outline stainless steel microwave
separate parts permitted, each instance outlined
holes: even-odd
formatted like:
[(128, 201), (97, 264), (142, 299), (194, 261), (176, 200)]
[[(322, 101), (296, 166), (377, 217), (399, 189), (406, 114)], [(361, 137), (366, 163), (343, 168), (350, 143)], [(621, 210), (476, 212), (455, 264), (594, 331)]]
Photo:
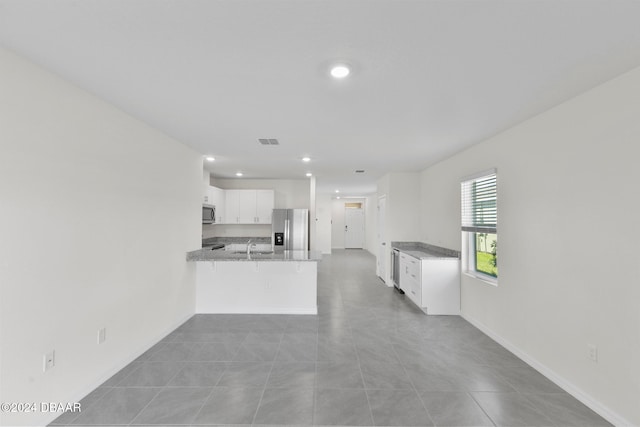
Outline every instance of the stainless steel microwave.
[(212, 205), (203, 204), (202, 209), (202, 223), (205, 224), (211, 224), (215, 223), (215, 219), (216, 207)]

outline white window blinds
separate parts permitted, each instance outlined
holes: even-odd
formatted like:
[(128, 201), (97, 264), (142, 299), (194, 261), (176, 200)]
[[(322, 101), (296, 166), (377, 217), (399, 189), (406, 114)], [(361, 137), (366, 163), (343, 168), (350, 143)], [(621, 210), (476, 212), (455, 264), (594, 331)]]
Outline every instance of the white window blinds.
[(462, 227), (462, 231), (482, 233), (497, 233), (497, 179), (496, 170), (491, 170), (477, 176), (465, 179), (461, 184)]

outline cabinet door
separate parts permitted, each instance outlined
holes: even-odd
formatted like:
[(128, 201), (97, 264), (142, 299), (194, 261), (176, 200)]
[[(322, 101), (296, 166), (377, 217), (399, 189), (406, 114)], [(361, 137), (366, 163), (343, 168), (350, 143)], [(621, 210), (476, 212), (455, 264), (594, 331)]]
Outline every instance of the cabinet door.
[(421, 275), (421, 264), (418, 259), (413, 257), (409, 257), (408, 262), (408, 275), (410, 276), (411, 286), (410, 290), (411, 296), (414, 301), (418, 306), (422, 306), (422, 298)]
[(410, 280), (408, 258), (408, 256), (400, 252), (399, 271), (399, 286), (405, 293), (409, 293)]
[(211, 197), (210, 193), (209, 186), (205, 185), (203, 187), (203, 204), (211, 204)]
[(239, 190), (225, 190), (225, 223), (230, 224), (235, 223), (239, 223)]
[(420, 263), (418, 259), (401, 252), (400, 255), (400, 287), (405, 293), (416, 305), (421, 306), (421, 294)]
[(212, 186), (210, 188), (211, 199), (211, 203), (216, 207), (216, 223), (223, 223), (224, 216), (226, 218), (225, 208), (226, 204), (225, 197), (225, 190)]
[(274, 207), (274, 190), (256, 190), (256, 213), (257, 223), (264, 224), (272, 224), (272, 215)]
[(239, 212), (238, 216), (239, 218), (238, 222), (242, 224), (253, 224), (257, 222), (256, 211), (256, 190), (239, 190)]

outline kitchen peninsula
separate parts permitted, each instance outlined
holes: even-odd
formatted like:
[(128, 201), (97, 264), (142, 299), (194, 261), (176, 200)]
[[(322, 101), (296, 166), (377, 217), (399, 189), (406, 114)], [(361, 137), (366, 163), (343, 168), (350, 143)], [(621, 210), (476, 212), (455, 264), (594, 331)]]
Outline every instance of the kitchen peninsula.
[(247, 253), (246, 245), (228, 245), (223, 249), (205, 248), (187, 253), (187, 261), (196, 262), (196, 313), (250, 313), (283, 314), (317, 314), (317, 263), (322, 257), (321, 252), (298, 250), (272, 252), (270, 247), (259, 245)]

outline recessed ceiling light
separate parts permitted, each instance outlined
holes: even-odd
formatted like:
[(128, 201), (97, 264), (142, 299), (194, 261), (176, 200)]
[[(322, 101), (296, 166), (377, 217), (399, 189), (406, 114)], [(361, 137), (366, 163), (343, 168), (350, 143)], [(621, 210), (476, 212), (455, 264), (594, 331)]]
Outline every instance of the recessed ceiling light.
[(310, 162), (311, 158), (306, 156), (302, 158), (302, 161), (305, 162)]
[(336, 199), (340, 199), (340, 196), (337, 196)]
[(341, 79), (346, 77), (350, 74), (350, 70), (349, 67), (343, 64), (337, 64), (332, 67), (330, 71), (331, 76), (337, 79)]
[(216, 159), (215, 158), (211, 156), (207, 156), (206, 159), (207, 161), (212, 162)]
[(244, 175), (243, 174), (242, 172), (236, 172), (236, 176), (240, 177)]
[(337, 189), (336, 188), (335, 193), (339, 193), (341, 191)]
[(312, 173), (311, 172), (307, 172), (306, 175), (307, 177), (311, 177), (312, 175)]

